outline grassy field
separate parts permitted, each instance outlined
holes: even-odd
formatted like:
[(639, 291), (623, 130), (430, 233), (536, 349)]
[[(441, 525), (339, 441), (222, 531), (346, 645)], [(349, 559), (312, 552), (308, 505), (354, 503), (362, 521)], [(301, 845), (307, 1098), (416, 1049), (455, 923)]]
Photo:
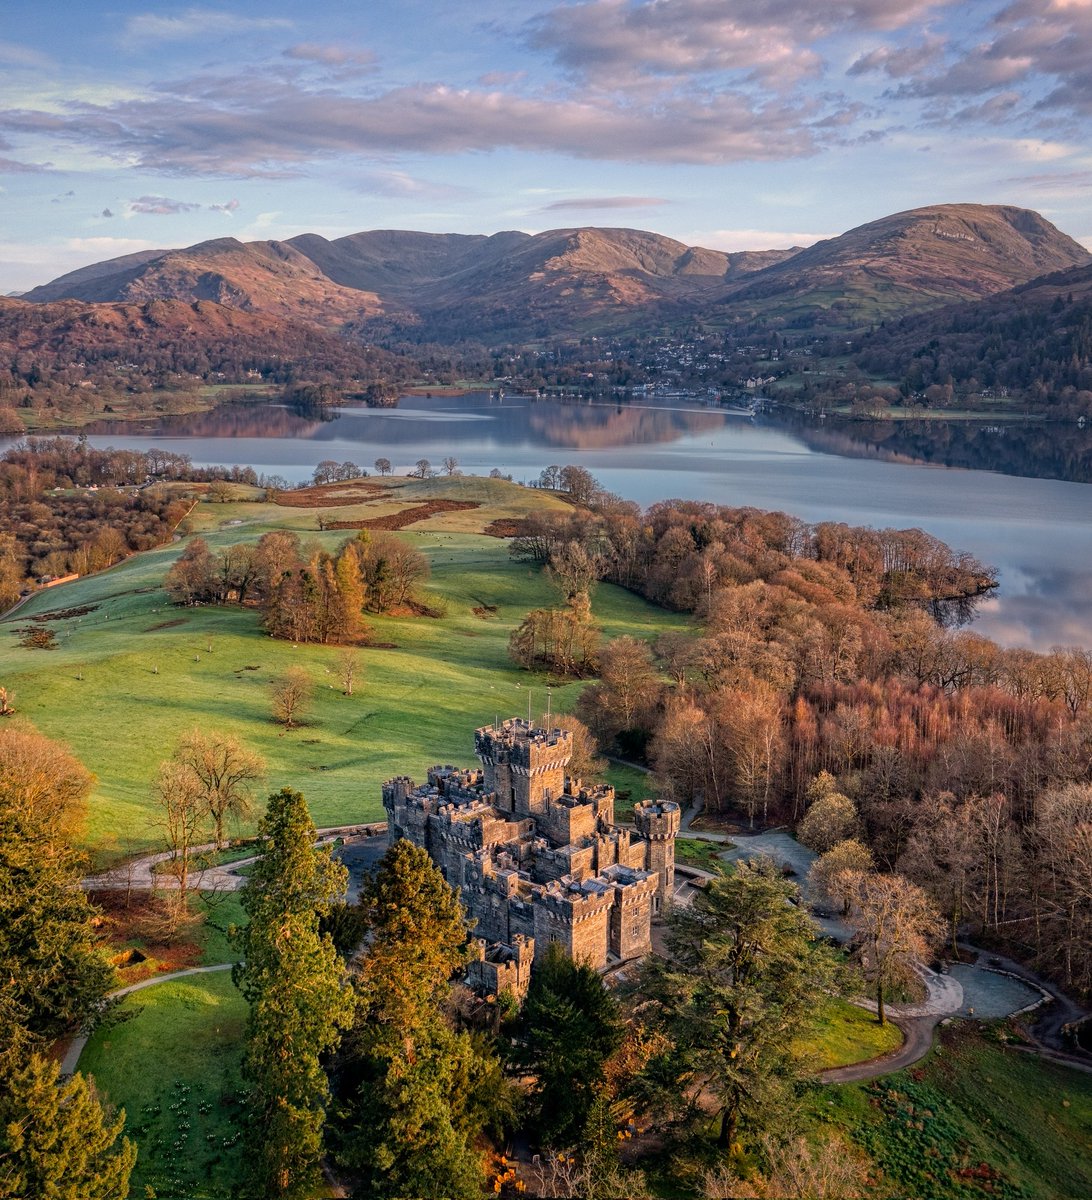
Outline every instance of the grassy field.
[(159, 1196), (179, 1200), (228, 1197), (241, 1176), (245, 1151), (238, 1120), (241, 1109), (239, 1067), (247, 1005), (225, 971), (150, 986), (123, 999), (114, 1019), (95, 1032), (80, 1058), (80, 1070), (92, 1076), (109, 1101), (126, 1110), (128, 1132), (138, 1142), (139, 1154), (130, 1189), (131, 1197)]
[[(536, 717), (546, 709), (546, 680), (516, 670), (506, 657), (508, 635), (530, 608), (557, 602), (541, 570), (510, 561), (505, 541), (478, 533), (488, 521), (562, 502), (501, 481), (470, 478), (402, 483), (389, 502), (325, 510), (286, 508), (264, 503), (199, 504), (193, 525), (215, 547), (256, 539), (272, 528), (290, 528), (333, 548), (348, 535), (345, 531), (317, 532), (320, 513), (348, 520), (442, 496), (479, 501), (481, 508), (437, 515), (402, 534), (428, 556), (433, 571), (427, 597), (447, 614), (440, 619), (374, 617), (372, 647), (362, 649), (363, 679), (352, 698), (343, 696), (334, 672), (337, 647), (295, 646), (263, 635), (256, 611), (232, 607), (174, 608), (161, 588), (162, 578), (185, 542), (139, 555), (111, 570), (37, 595), (0, 625), (0, 681), (15, 692), (18, 711), (44, 733), (65, 742), (97, 776), (86, 839), (100, 861), (160, 844), (149, 788), (155, 771), (182, 733), (194, 727), (234, 734), (266, 759), (265, 791), (288, 785), (304, 793), (318, 826), (382, 818), (379, 784), (395, 774), (422, 775), (433, 762), (473, 763), (472, 730), (500, 716), (527, 714), (529, 698)], [(608, 638), (625, 634), (648, 638), (686, 624), (683, 617), (665, 612), (614, 586), (602, 585), (594, 594), (594, 613)], [(286, 733), (270, 719), (270, 680), (297, 664), (306, 667), (316, 688), (309, 725)], [(20, 648), (17, 635), (33, 615), (84, 607), (94, 611), (49, 622), (60, 644), (52, 651)], [(583, 685), (572, 682), (552, 689), (553, 710), (568, 711)]]
[(890, 1023), (880, 1027), (874, 1014), (838, 998), (829, 998), (818, 1013), (818, 1027), (806, 1038), (801, 1040), (800, 1047), (818, 1071), (873, 1059), (894, 1051), (902, 1044), (903, 1038), (899, 1029)]
[(920, 1200), (1071, 1200), (1092, 1195), (1092, 1076), (1020, 1053), (976, 1032), (973, 1026), (960, 1023), (942, 1029), (940, 1043), (924, 1064), (870, 1083), (824, 1088), (815, 1097), (816, 1112), (825, 1120), (842, 1128), (867, 1151), (884, 1175), (876, 1196), (912, 1196)]

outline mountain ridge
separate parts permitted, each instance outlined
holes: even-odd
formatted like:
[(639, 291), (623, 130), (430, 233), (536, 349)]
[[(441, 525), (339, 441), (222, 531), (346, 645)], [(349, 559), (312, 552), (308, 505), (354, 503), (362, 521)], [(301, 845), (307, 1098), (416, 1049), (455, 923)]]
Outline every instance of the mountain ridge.
[(755, 321), (796, 328), (837, 324), (858, 329), (873, 321), (1001, 292), (1038, 276), (1092, 261), (1090, 253), (1036, 212), (1007, 205), (940, 204), (892, 214), (806, 248), (733, 252), (691, 246), (660, 234), (626, 228), (583, 226), (529, 234), (512, 230), (489, 234), (434, 234), (403, 230), (371, 230), (332, 240), (306, 233), (284, 241), (245, 242), (225, 237), (174, 250), (141, 252), (85, 267), (23, 294), (32, 304), (67, 298), (93, 303), (138, 303), (155, 299), (206, 300), (355, 335), (391, 329), (436, 341), (486, 336), (511, 340), (621, 331), (692, 318), (717, 322)]

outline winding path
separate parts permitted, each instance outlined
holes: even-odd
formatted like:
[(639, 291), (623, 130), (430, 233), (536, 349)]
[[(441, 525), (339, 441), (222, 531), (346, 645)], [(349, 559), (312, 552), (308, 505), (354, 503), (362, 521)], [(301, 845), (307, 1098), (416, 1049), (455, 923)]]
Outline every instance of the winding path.
[[(154, 976), (126, 986), (109, 993), (107, 999), (117, 999), (139, 990), (159, 984), (173, 981), (189, 976), (230, 970), (234, 963), (222, 963), (211, 965), (187, 968), (173, 972)], [(61, 1062), (61, 1070), (63, 1074), (72, 1074), (76, 1071), (80, 1057), (91, 1034), (77, 1034), (68, 1045)]]

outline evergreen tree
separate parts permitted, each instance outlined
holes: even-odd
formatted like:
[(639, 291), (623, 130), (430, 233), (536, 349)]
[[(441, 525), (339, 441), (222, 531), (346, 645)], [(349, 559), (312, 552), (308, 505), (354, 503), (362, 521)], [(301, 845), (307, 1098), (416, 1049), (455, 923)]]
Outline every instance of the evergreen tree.
[(323, 1125), (330, 1088), (319, 1057), (337, 1045), (340, 1030), (351, 1024), (352, 998), (341, 960), (329, 935), (320, 933), (319, 922), (346, 887), (346, 869), (314, 846), (315, 830), (302, 795), (287, 788), (271, 796), (259, 830), (264, 848), (242, 892), (242, 905), (250, 920), (240, 933), (243, 956), (232, 975), (250, 1005), (243, 1070), (250, 1088), (249, 1117), (252, 1139), (251, 1195), (262, 1197), (308, 1195), (317, 1181), (323, 1145)]
[(26, 1062), (9, 1073), (0, 1092), (0, 1199), (5, 1200), (127, 1200), (130, 1176), (136, 1157), (136, 1147), (121, 1135), (125, 1120), (124, 1111), (112, 1116), (103, 1107), (88, 1080), (78, 1073), (62, 1083), (59, 1064), (35, 1053)]
[(560, 1149), (580, 1143), (602, 1080), (605, 1061), (621, 1044), (623, 1029), (617, 1002), (605, 987), (602, 978), (592, 967), (574, 962), (559, 945), (553, 943), (537, 966), (518, 1023), (514, 1059), (523, 1070), (534, 1075), (536, 1082), (532, 1093), (533, 1127), (542, 1144)]
[(366, 884), (362, 898), (370, 940), (356, 979), (358, 1014), (342, 1067), (341, 1090), (344, 1125), (338, 1162), (357, 1176), (356, 1197), (414, 1197), (418, 1200), (459, 1200), (481, 1195), (482, 1166), (472, 1144), (482, 1122), (481, 1092), (492, 1077), (488, 1058), (479, 1054), (468, 1034), (454, 1031), (445, 1010), (452, 975), (467, 964), (467, 924), (457, 898), (425, 851), (402, 839), (389, 849), (376, 873)]
[(646, 1079), (659, 1089), (663, 1104), (674, 1106), (684, 1096), (695, 1109), (704, 1094), (716, 1097), (720, 1118), (719, 1144), (726, 1149), (734, 1144), (741, 1123), (757, 1134), (773, 1121), (804, 1068), (794, 1048), (816, 1010), (819, 998), (834, 987), (836, 974), (833, 954), (816, 940), (817, 930), (806, 914), (793, 904), (798, 888), (780, 876), (767, 859), (753, 864), (739, 863), (733, 874), (716, 878), (686, 906), (673, 906), (668, 916), (670, 959), (649, 959), (641, 981), (644, 1019), (667, 1036), (670, 1048), (649, 1063)]

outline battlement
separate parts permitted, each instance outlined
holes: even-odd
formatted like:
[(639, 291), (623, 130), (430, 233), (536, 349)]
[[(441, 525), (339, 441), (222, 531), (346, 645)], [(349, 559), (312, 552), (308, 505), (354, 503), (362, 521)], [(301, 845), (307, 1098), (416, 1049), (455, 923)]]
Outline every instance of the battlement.
[(648, 799), (640, 802), (634, 806), (633, 817), (634, 824), (644, 837), (651, 840), (674, 839), (679, 832), (681, 817), (679, 805), (671, 801), (661, 801)]

